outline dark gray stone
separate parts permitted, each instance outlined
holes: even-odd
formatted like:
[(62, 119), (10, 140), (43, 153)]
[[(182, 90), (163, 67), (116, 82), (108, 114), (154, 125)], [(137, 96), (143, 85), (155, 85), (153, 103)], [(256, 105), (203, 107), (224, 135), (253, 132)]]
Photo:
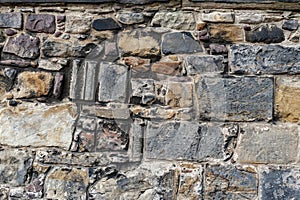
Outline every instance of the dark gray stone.
[(273, 200), (290, 199), (300, 199), (300, 190), (299, 177), (300, 169), (298, 168), (290, 168), (286, 169), (268, 169), (263, 172), (261, 178), (260, 177), (261, 187), (260, 186), (261, 194), (261, 199), (264, 200), (275, 199)]
[(186, 59), (186, 67), (187, 75), (203, 74), (204, 73), (211, 72), (220, 73), (224, 72), (223, 57), (224, 56), (187, 56)]
[(271, 120), (273, 112), (273, 79), (269, 78), (241, 77), (233, 78), (234, 77), (222, 78), (203, 77), (196, 81), (196, 89), (199, 105), (200, 120), (214, 120), (237, 121), (242, 121)]
[(166, 34), (163, 38), (162, 45), (162, 52), (165, 54), (172, 54), (189, 53), (193, 53), (202, 52), (203, 50), (199, 43), (193, 37), (191, 33), (187, 32), (173, 32), (175, 33), (170, 33)]
[(4, 47), (3, 52), (7, 53), (11, 53), (23, 58), (29, 58), (34, 59), (38, 57), (40, 53), (39, 54), (39, 49), (40, 39), (37, 37), (31, 36), (27, 34), (21, 34), (21, 35), (13, 37), (10, 37), (8, 41)]
[(94, 29), (98, 31), (111, 30), (120, 30), (122, 27), (112, 18), (107, 18), (103, 19), (97, 19), (93, 21), (92, 25)]
[(298, 22), (298, 20), (288, 20), (284, 21), (284, 22), (282, 26), (283, 29), (293, 31), (293, 30), (297, 30), (299, 25)]
[(35, 32), (54, 33), (56, 29), (55, 17), (54, 15), (44, 14), (29, 14), (27, 17), (26, 26), (26, 30), (28, 30), (34, 32)]
[(18, 33), (17, 32), (17, 31), (13, 29), (7, 29), (6, 28), (5, 33), (7, 36), (12, 36)]
[(238, 199), (242, 200), (251, 199), (256, 199), (257, 195), (257, 175), (248, 169), (239, 169), (231, 165), (221, 166), (223, 165), (207, 165), (204, 171), (204, 199), (212, 200), (213, 199)]
[[(1, 13), (0, 16), (0, 27), (3, 28), (14, 28), (18, 29), (22, 28), (22, 20), (23, 18), (21, 13), (20, 13), (14, 12), (16, 13)], [(1, 4), (1, 0), (0, 2)]]
[(230, 49), (230, 56), (229, 64), (231, 73), (244, 74), (283, 74), (281, 73), (295, 74), (300, 73), (300, 48), (296, 46), (295, 47), (291, 47), (275, 45), (232, 45)]
[(254, 43), (261, 42), (269, 44), (270, 43), (279, 43), (285, 40), (284, 34), (282, 30), (275, 25), (263, 25), (251, 31), (246, 31), (245, 33), (246, 41)]

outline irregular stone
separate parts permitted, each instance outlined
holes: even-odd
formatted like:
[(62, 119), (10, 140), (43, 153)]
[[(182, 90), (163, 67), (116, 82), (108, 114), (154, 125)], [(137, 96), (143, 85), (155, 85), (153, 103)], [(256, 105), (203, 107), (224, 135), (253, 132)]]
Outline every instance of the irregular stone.
[(206, 165), (204, 172), (204, 199), (210, 199), (208, 200), (217, 199), (239, 199), (243, 200), (250, 199), (257, 199), (257, 176), (252, 168), (245, 169), (241, 169), (231, 165), (221, 166), (223, 165)]
[(230, 12), (213, 12), (206, 14), (207, 13), (203, 13), (202, 16), (202, 21), (207, 22), (224, 22), (233, 23), (234, 21), (234, 14)]
[(130, 69), (132, 73), (132, 75), (137, 75), (141, 74), (141, 77), (144, 72), (147, 77), (149, 75), (145, 73), (150, 70), (150, 64), (151, 60), (149, 59), (144, 59), (137, 57), (124, 57), (123, 60), (124, 64), (130, 67)]
[(251, 31), (246, 31), (245, 34), (246, 41), (254, 43), (259, 42), (268, 43), (266, 44), (273, 43), (279, 43), (285, 40), (285, 37), (283, 31), (275, 25), (262, 25)]
[(266, 168), (262, 173), (260, 180), (261, 184), (260, 188), (261, 192), (261, 198), (262, 200), (273, 199), (299, 199), (300, 197), (300, 182), (299, 177), (300, 169), (296, 168), (281, 168), (283, 169)]
[(298, 20), (285, 20), (282, 26), (283, 29), (292, 31), (297, 30), (299, 25)]
[(172, 75), (172, 76), (176, 75), (180, 75), (182, 67), (181, 66), (181, 62), (179, 61), (166, 62), (160, 61), (162, 62), (157, 62), (152, 64), (151, 68), (152, 72), (161, 74)]
[(124, 103), (127, 101), (128, 91), (128, 86), (129, 82), (128, 81), (129, 71), (127, 66), (107, 63), (102, 62), (101, 64), (100, 62), (100, 68), (98, 80), (99, 80), (99, 86), (98, 101), (103, 102), (107, 102), (114, 101)]
[(215, 120), (238, 121), (256, 121), (265, 120), (267, 121), (272, 119), (273, 101), (273, 80), (269, 78), (242, 77), (230, 78), (215, 78), (203, 77), (196, 81), (196, 90), (199, 103), (199, 107), (200, 119), (207, 120)]
[[(30, 176), (30, 172), (31, 170), (34, 157), (34, 153), (26, 150), (18, 149), (11, 149), (5, 148), (0, 150), (0, 184), (7, 184), (11, 186), (20, 186), (26, 183), (31, 178)], [(11, 137), (13, 137), (12, 134)]]
[(204, 51), (203, 50), (199, 43), (194, 39), (191, 33), (187, 32), (176, 32), (172, 33), (167, 33), (164, 37), (162, 43), (162, 53), (166, 54), (179, 54), (183, 53), (188, 54), (200, 52)]
[(3, 49), (3, 52), (7, 53), (11, 53), (20, 57), (25, 58), (35, 59), (36, 58), (39, 56), (39, 47), (40, 41), (38, 37), (34, 37), (27, 34), (21, 33), (23, 34), (14, 37), (10, 37)]
[(3, 200), (9, 199), (9, 187), (7, 186), (0, 186), (0, 199)]
[[(112, 62), (116, 61), (119, 57), (119, 52), (117, 47), (117, 43), (114, 41), (113, 41), (106, 40), (101, 43), (93, 48), (85, 57), (86, 60), (99, 61), (97, 60)], [(92, 45), (91, 47), (93, 47)]]
[(46, 178), (45, 183), (45, 196), (46, 198), (57, 199), (85, 199), (86, 197), (86, 190), (88, 187), (88, 173), (86, 169), (76, 168), (69, 168), (65, 167), (59, 168), (57, 167), (50, 171)]
[(12, 12), (14, 13), (1, 13), (0, 16), (0, 27), (3, 28), (12, 28), (21, 29), (22, 27), (22, 22), (23, 18), (22, 14), (17, 12)]
[(225, 45), (211, 44), (209, 45), (210, 51), (210, 52), (212, 55), (221, 54), (227, 54), (228, 52), (228, 50)]
[(198, 23), (197, 26), (197, 30), (199, 30), (199, 31), (203, 30), (206, 25), (206, 22), (202, 22), (202, 21)]
[(56, 28), (55, 17), (54, 15), (44, 14), (29, 14), (27, 17), (26, 26), (26, 30), (28, 30), (34, 32), (53, 33), (55, 32)]
[(300, 48), (295, 46), (296, 47), (291, 47), (275, 45), (232, 45), (230, 49), (230, 57), (229, 64), (231, 73), (246, 74), (280, 74), (285, 73), (294, 74), (300, 72)]
[(12, 36), (18, 33), (17, 32), (17, 31), (13, 29), (7, 29), (6, 28), (5, 33), (7, 36)]
[(54, 97), (59, 98), (62, 92), (63, 85), (64, 75), (61, 73), (56, 73), (54, 77), (53, 90), (52, 94), (53, 94)]
[(156, 99), (155, 90), (154, 86), (155, 88), (154, 80), (150, 79), (131, 79), (132, 91), (130, 102), (136, 104), (153, 104)]
[(294, 98), (300, 95), (300, 78), (298, 77), (278, 77), (275, 82), (276, 84), (275, 89), (275, 98), (276, 112), (278, 113), (280, 121), (296, 123), (300, 124), (300, 99), (298, 98)]
[(236, 18), (239, 23), (252, 24), (258, 24), (262, 22), (263, 20), (263, 15), (259, 14), (252, 14), (254, 13), (248, 14), (249, 13), (241, 15), (240, 16), (236, 16)]
[(298, 144), (299, 136), (299, 128), (295, 125), (287, 125), (283, 124), (281, 125), (257, 124), (250, 124), (241, 126), (241, 130), (245, 133), (241, 135), (240, 141), (237, 147), (238, 162), (243, 163), (260, 163), (286, 164), (297, 161)]
[(164, 27), (172, 29), (183, 30), (194, 30), (196, 25), (196, 22), (193, 13), (189, 12), (184, 12), (180, 11), (174, 12), (158, 11), (154, 16), (151, 23), (152, 26), (157, 26)]
[(13, 83), (13, 79), (11, 79), (5, 74), (5, 70), (0, 70), (0, 100), (3, 100), (5, 98), (5, 94), (10, 90)]
[(117, 19), (120, 23), (128, 25), (136, 24), (144, 22), (144, 15), (142, 13), (132, 12), (125, 12), (123, 13), (118, 13), (116, 16)]
[(98, 31), (113, 30), (120, 30), (122, 27), (112, 18), (106, 18), (102, 19), (98, 19), (94, 20), (92, 25), (94, 29)]
[(161, 47), (160, 49), (161, 36), (160, 34), (152, 31), (142, 30), (144, 29), (137, 29), (139, 30), (128, 31), (124, 31), (120, 33), (119, 33), (118, 37), (119, 39), (118, 44), (120, 49), (123, 56), (137, 56), (141, 57), (158, 56), (160, 55)]
[(175, 110), (163, 107), (158, 106), (147, 108), (135, 105), (136, 106), (131, 107), (130, 110), (133, 114), (134, 116), (149, 119), (161, 119), (166, 120), (175, 119), (177, 113), (179, 113)]
[(52, 85), (53, 77), (51, 73), (45, 72), (21, 72), (23, 73), (19, 73), (17, 79), (17, 83), (14, 87), (13, 94), (15, 98), (28, 98), (39, 97), (48, 95), (52, 87)]
[(82, 13), (73, 13), (71, 14), (66, 16), (65, 25), (65, 31), (68, 33), (74, 33), (81, 34), (86, 33), (91, 30), (90, 29), (92, 21), (92, 16), (87, 15)]
[(47, 148), (49, 149), (38, 150), (36, 156), (37, 162), (48, 165), (57, 165), (55, 164), (74, 166), (79, 166), (78, 165), (87, 167), (96, 166), (104, 166), (108, 165), (112, 163), (125, 163), (129, 162), (127, 152), (85, 152), (84, 154), (76, 152), (64, 151), (60, 149), (51, 149)]
[(243, 30), (240, 26), (236, 25), (226, 24), (220, 24), (216, 25), (210, 25), (209, 28), (210, 41), (212, 42), (219, 43), (229, 43), (242, 42), (244, 41), (244, 37)]
[(187, 56), (186, 59), (186, 67), (187, 75), (193, 75), (206, 73), (208, 72), (223, 73), (225, 69), (223, 62), (223, 56)]
[(40, 59), (38, 62), (38, 68), (52, 71), (59, 71), (65, 66), (66, 66), (68, 61), (65, 59), (59, 59), (55, 58), (53, 59)]
[(24, 102), (16, 107), (3, 107), (0, 112), (0, 138), (1, 144), (15, 146), (30, 146), (34, 147), (45, 146), (57, 146), (64, 149), (68, 149), (72, 140), (72, 136), (76, 115), (76, 110), (75, 105), (70, 103), (58, 104), (54, 106), (48, 106), (44, 104), (26, 103)]

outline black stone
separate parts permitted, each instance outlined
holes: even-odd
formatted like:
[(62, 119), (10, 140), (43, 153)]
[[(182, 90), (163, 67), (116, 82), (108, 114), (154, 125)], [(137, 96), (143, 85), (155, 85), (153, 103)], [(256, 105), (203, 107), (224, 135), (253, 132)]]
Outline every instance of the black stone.
[(193, 36), (188, 32), (175, 32), (173, 33), (169, 33), (164, 36), (162, 43), (162, 52), (165, 54), (170, 54), (187, 53), (191, 53), (202, 52), (203, 50), (198, 41), (194, 40)]
[(9, 103), (10, 106), (17, 106), (18, 104), (18, 102), (14, 100), (10, 100)]
[(293, 30), (297, 30), (298, 28), (298, 20), (288, 20), (284, 21), (284, 22), (282, 26), (283, 29), (293, 31)]
[(271, 43), (279, 43), (285, 40), (284, 34), (282, 29), (279, 28), (275, 25), (267, 25), (265, 26), (261, 26), (257, 28), (252, 31), (246, 31), (246, 41), (256, 43), (256, 42)]
[(110, 18), (106, 18), (104, 19), (98, 19), (94, 20), (92, 25), (94, 29), (98, 31), (111, 30), (120, 30), (122, 28), (114, 19)]

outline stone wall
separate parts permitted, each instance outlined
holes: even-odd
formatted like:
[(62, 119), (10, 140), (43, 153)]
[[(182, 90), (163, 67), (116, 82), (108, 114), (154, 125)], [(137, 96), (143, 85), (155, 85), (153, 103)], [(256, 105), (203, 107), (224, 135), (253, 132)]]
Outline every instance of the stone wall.
[(0, 74), (0, 199), (38, 199), (139, 200), (258, 199), (262, 200), (277, 199), (300, 199), (300, 160), (299, 135), (300, 125), (300, 31), (298, 27), (300, 16), (300, 1), (238, 1), (229, 0), (213, 1), (194, 0), (172, 1), (138, 0), (98, 1), (94, 3), (46, 3), (34, 5), (8, 0), (2, 2), (0, 18), (0, 45), (1, 49)]

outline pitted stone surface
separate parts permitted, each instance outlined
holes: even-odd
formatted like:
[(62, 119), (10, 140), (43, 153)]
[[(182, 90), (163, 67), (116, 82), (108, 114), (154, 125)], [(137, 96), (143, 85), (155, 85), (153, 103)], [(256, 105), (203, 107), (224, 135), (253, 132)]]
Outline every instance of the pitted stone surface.
[(26, 26), (26, 30), (28, 30), (34, 32), (35, 32), (54, 33), (56, 29), (55, 17), (54, 15), (44, 14), (31, 14), (27, 16)]
[(211, 72), (220, 73), (224, 72), (223, 57), (224, 56), (187, 56), (186, 59), (186, 65), (187, 74), (190, 75), (202, 74)]
[(133, 12), (125, 12), (117, 14), (116, 19), (117, 17), (117, 19), (120, 23), (128, 25), (141, 23), (144, 22), (144, 17), (143, 13)]
[(0, 16), (0, 27), (3, 28), (13, 28), (20, 29), (22, 26), (23, 15), (20, 13), (1, 13)]
[(285, 40), (285, 37), (283, 31), (275, 25), (272, 25), (268, 26), (261, 26), (251, 31), (245, 31), (246, 41), (255, 43), (256, 42), (261, 42), (269, 44), (270, 43), (279, 43)]

